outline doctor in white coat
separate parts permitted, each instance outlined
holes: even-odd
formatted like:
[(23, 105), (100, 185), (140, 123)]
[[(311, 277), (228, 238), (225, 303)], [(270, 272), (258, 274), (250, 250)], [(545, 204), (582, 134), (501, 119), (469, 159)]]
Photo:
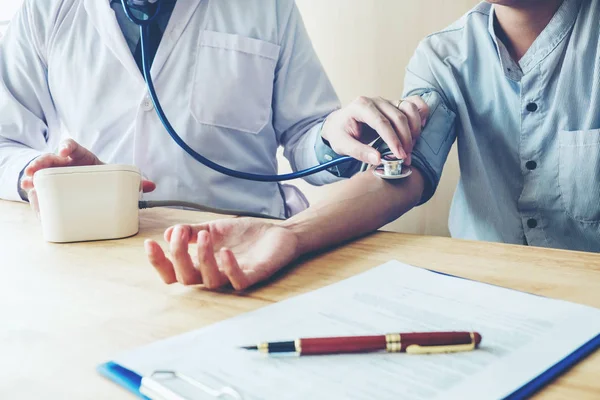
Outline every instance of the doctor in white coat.
[[(26, 0), (0, 43), (0, 198), (20, 201), (34, 194), (32, 174), (41, 168), (104, 163), (136, 164), (151, 182), (144, 182), (147, 199), (191, 201), (213, 207), (261, 213), (284, 219), (306, 207), (297, 189), (275, 183), (259, 183), (232, 178), (213, 171), (191, 158), (170, 138), (157, 117), (140, 70), (138, 27), (128, 20), (117, 0)], [(411, 102), (394, 103), (381, 99), (360, 98), (342, 110), (331, 85), (313, 49), (293, 0), (162, 0), (165, 11), (154, 28), (160, 39), (153, 51), (151, 74), (167, 116), (184, 141), (206, 158), (230, 168), (258, 174), (277, 174), (276, 152), (280, 144), (295, 171), (324, 162), (318, 156), (323, 147), (375, 164), (380, 154), (364, 144), (373, 139), (376, 130), (399, 158), (408, 155), (423, 123), (418, 108)], [(335, 173), (325, 171), (306, 179), (316, 186), (339, 180)]]

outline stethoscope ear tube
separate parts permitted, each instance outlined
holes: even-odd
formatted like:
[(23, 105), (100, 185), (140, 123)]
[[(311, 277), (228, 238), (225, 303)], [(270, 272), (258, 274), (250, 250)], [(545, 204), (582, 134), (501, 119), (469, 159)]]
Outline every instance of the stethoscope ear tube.
[[(141, 27), (147, 26), (151, 23), (160, 15), (161, 11), (161, 1), (156, 0), (152, 1), (148, 0), (122, 0), (121, 2), (126, 15), (132, 22)], [(145, 20), (137, 18), (133, 13), (129, 2), (133, 2), (134, 4), (140, 6), (147, 6), (149, 2), (152, 4), (157, 3), (157, 6), (153, 14), (148, 16)]]

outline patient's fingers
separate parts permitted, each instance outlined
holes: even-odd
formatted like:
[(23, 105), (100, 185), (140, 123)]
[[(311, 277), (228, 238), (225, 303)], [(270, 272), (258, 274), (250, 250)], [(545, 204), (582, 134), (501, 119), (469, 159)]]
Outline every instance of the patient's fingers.
[(146, 240), (144, 244), (145, 250), (147, 255), (150, 262), (157, 271), (161, 277), (163, 281), (167, 284), (171, 284), (177, 282), (177, 280), (174, 269), (173, 265), (169, 259), (165, 255), (162, 249), (159, 244), (152, 240)]
[(188, 234), (189, 242), (192, 243), (196, 242), (196, 239), (199, 231), (204, 230), (208, 230), (208, 224), (199, 224), (195, 225), (177, 225), (170, 227), (166, 230), (164, 234), (164, 238), (166, 242), (171, 242), (172, 233), (174, 229), (179, 227), (187, 230)]
[(197, 285), (203, 283), (203, 278), (200, 272), (195, 267), (188, 251), (189, 237), (189, 230), (184, 226), (176, 226), (171, 235), (170, 247), (170, 251), (175, 272), (178, 281), (184, 285)]
[(245, 273), (240, 267), (234, 254), (228, 249), (224, 248), (220, 250), (221, 264), (224, 272), (235, 290), (241, 291), (247, 288), (257, 282), (251, 282), (249, 278)]
[(52, 154), (47, 154), (40, 156), (34, 160), (25, 168), (24, 173), (25, 176), (33, 177), (36, 172), (42, 169), (57, 167), (64, 167), (70, 165), (69, 159)]
[(208, 289), (216, 289), (227, 284), (228, 280), (224, 273), (220, 271), (214, 254), (213, 246), (210, 235), (207, 231), (202, 230), (198, 233), (197, 242), (198, 268), (202, 276), (204, 286)]

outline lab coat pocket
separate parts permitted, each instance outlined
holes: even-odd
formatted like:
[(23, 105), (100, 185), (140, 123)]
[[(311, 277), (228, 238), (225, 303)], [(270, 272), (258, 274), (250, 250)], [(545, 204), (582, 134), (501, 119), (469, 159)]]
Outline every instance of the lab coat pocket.
[(280, 50), (280, 46), (261, 40), (220, 32), (202, 31), (196, 61), (195, 74), (190, 103), (191, 113), (199, 123), (211, 125), (256, 134), (260, 132), (270, 120), (275, 70)]
[(570, 217), (580, 222), (587, 223), (600, 222), (600, 129), (595, 130), (577, 131), (559, 131), (559, 151), (558, 170), (560, 194), (563, 207)]

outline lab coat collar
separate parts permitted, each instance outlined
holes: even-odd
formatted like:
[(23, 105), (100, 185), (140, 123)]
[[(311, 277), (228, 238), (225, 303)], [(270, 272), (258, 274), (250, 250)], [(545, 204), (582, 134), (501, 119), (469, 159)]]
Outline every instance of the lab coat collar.
[[(133, 56), (122, 33), (109, 1), (89, 0), (84, 0), (84, 6), (92, 23), (95, 27), (104, 42), (131, 75), (143, 85), (144, 81)], [(151, 74), (155, 78), (159, 74), (168, 58), (199, 5), (204, 0), (178, 0), (174, 9), (152, 65)]]
[(172, 14), (154, 59), (151, 71), (152, 77), (157, 77), (160, 73), (173, 49), (180, 38), (195, 12), (201, 2), (206, 0), (177, 0)]
[(122, 33), (109, 1), (88, 0), (84, 0), (84, 6), (92, 23), (101, 37), (106, 46), (111, 50), (116, 57), (131, 75), (142, 84), (145, 83), (133, 56)]

